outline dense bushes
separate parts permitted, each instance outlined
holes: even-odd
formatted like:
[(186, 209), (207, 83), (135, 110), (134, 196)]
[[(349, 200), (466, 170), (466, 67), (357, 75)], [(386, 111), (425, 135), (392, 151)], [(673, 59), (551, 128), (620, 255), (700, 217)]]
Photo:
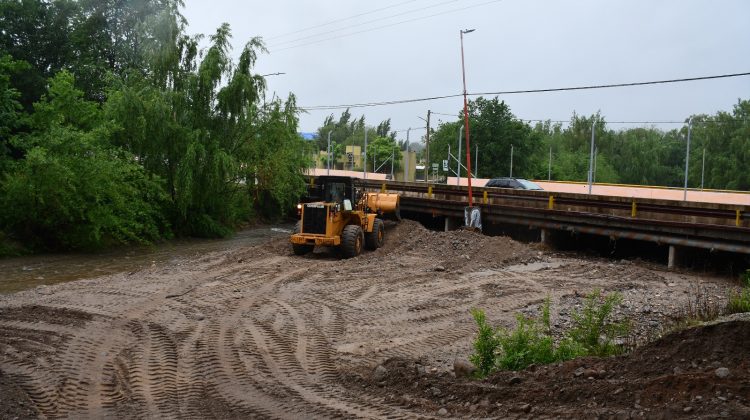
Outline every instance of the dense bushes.
[(573, 327), (562, 334), (562, 338), (556, 341), (552, 335), (550, 324), (550, 302), (549, 297), (542, 306), (540, 319), (527, 318), (520, 314), (516, 316), (517, 324), (516, 329), (493, 328), (487, 324), (484, 312), (477, 309), (471, 310), (478, 327), (478, 334), (474, 344), (475, 353), (469, 359), (477, 367), (478, 376), (483, 377), (497, 370), (521, 370), (533, 364), (546, 364), (588, 355), (603, 356), (618, 354), (623, 350), (621, 346), (614, 344), (615, 337), (628, 333), (627, 323), (614, 322), (610, 319), (614, 307), (620, 303), (622, 297), (618, 294), (602, 295), (600, 291), (594, 291), (587, 298), (582, 310), (573, 312)]
[(0, 221), (7, 233), (33, 248), (93, 249), (112, 244), (152, 242), (169, 234), (168, 225), (162, 213), (166, 200), (159, 178), (149, 177), (133, 156), (117, 148), (108, 145), (108, 127), (102, 122), (98, 106), (82, 98), (82, 92), (73, 88), (73, 76), (67, 72), (62, 72), (50, 81), (49, 94), (36, 104), (30, 125), (32, 132), (16, 137), (14, 145), (23, 152), (26, 158), (11, 162), (0, 184)]
[(4, 28), (0, 36), (0, 222), (0, 256), (21, 245), (31, 249), (94, 249), (114, 244), (149, 243), (175, 234), (212, 237), (228, 235), (235, 227), (255, 216), (280, 218), (306, 188), (301, 171), (309, 165), (297, 129), (297, 111), (295, 98), (265, 100), (265, 79), (252, 73), (258, 54), (266, 51), (259, 37), (249, 40), (236, 62), (231, 59), (229, 25), (223, 24), (209, 39), (209, 45), (204, 51), (198, 47), (199, 36), (185, 35), (186, 22), (178, 12), (181, 2), (172, 0), (153, 2), (74, 2), (0, 2), (0, 20)]

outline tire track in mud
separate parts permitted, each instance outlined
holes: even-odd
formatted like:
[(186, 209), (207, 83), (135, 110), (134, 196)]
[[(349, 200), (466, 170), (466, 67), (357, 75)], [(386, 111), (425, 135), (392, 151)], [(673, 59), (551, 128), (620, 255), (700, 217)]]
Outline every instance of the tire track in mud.
[[(420, 409), (367, 394), (343, 384), (352, 372), (366, 372), (390, 357), (444, 359), (466, 352), (475, 330), (469, 309), (482, 307), (494, 323), (513, 322), (513, 312), (535, 305), (549, 295), (557, 298), (617, 276), (635, 285), (660, 280), (651, 270), (636, 269), (620, 274), (619, 268), (588, 261), (566, 260), (564, 265), (537, 270), (507, 265), (500, 267), (491, 258), (480, 261), (463, 259), (464, 248), (446, 255), (434, 246), (425, 254), (412, 250), (413, 241), (345, 261), (323, 254), (310, 258), (293, 257), (283, 246), (244, 249), (202, 258), (190, 265), (157, 267), (134, 273), (46, 289), (42, 297), (34, 293), (20, 294), (19, 302), (29, 301), (62, 310), (75, 308), (91, 317), (82, 323), (35, 323), (26, 318), (1, 317), (0, 331), (16, 329), (14, 347), (0, 368), (15, 379), (45, 417), (101, 418), (106, 417), (210, 418), (215, 417), (266, 418), (420, 418)], [(60, 337), (58, 346), (42, 339), (44, 335)], [(507, 240), (482, 239), (486, 243), (504, 246)], [(19, 306), (0, 299), (0, 309)], [(449, 249), (460, 233), (445, 240)], [(435, 270), (438, 263), (448, 268)], [(475, 246), (484, 251), (483, 242)]]

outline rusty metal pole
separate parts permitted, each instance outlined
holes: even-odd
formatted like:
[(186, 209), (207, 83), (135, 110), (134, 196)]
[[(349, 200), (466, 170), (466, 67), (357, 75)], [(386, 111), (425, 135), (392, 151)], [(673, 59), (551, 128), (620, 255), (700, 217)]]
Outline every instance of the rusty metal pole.
[(473, 32), (474, 29), (460, 30), (461, 48), (462, 72), (464, 93), (464, 109), (465, 131), (466, 150), (467, 170), (468, 194), (468, 206), (473, 208), (473, 200), (471, 176), (472, 176), (471, 170), (470, 147), (470, 136), (467, 95), (465, 71), (463, 40), (463, 35)]

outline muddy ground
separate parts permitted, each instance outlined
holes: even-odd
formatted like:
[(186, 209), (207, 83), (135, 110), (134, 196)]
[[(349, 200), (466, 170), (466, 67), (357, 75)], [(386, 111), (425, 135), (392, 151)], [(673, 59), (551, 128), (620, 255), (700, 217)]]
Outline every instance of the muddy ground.
[[(286, 239), (272, 240), (264, 245), (205, 255), (201, 259), (157, 265), (144, 270), (43, 287), (0, 297), (0, 418), (56, 417), (245, 418), (583, 417), (750, 418), (750, 322), (743, 318), (668, 335), (652, 343), (689, 301), (721, 304), (733, 284), (729, 279), (669, 272), (658, 266), (561, 254), (501, 237), (486, 237), (466, 232), (432, 233), (414, 222), (388, 225), (385, 248), (345, 261), (324, 250), (305, 257), (294, 257)], [(630, 355), (604, 359), (582, 359), (557, 365), (533, 367), (522, 372), (501, 372), (481, 382), (453, 376), (454, 359), (468, 357), (475, 331), (469, 309), (482, 307), (493, 324), (513, 327), (515, 313), (535, 314), (545, 297), (551, 296), (554, 328), (558, 332), (568, 324), (571, 311), (595, 288), (624, 295), (616, 316), (633, 320), (633, 335), (625, 341), (642, 345)]]

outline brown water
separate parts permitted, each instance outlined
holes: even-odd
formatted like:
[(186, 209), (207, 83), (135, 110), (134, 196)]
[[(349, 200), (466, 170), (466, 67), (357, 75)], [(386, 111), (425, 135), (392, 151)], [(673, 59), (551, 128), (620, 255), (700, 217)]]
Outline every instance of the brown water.
[(273, 237), (289, 235), (294, 227), (290, 225), (276, 225), (278, 226), (256, 228), (244, 230), (227, 239), (211, 240), (202, 240), (192, 239), (176, 240), (150, 247), (135, 247), (95, 254), (61, 254), (39, 255), (0, 259), (0, 294), (7, 294), (35, 287), (118, 273), (135, 271), (153, 265), (188, 261), (194, 257), (208, 253), (255, 245)]

